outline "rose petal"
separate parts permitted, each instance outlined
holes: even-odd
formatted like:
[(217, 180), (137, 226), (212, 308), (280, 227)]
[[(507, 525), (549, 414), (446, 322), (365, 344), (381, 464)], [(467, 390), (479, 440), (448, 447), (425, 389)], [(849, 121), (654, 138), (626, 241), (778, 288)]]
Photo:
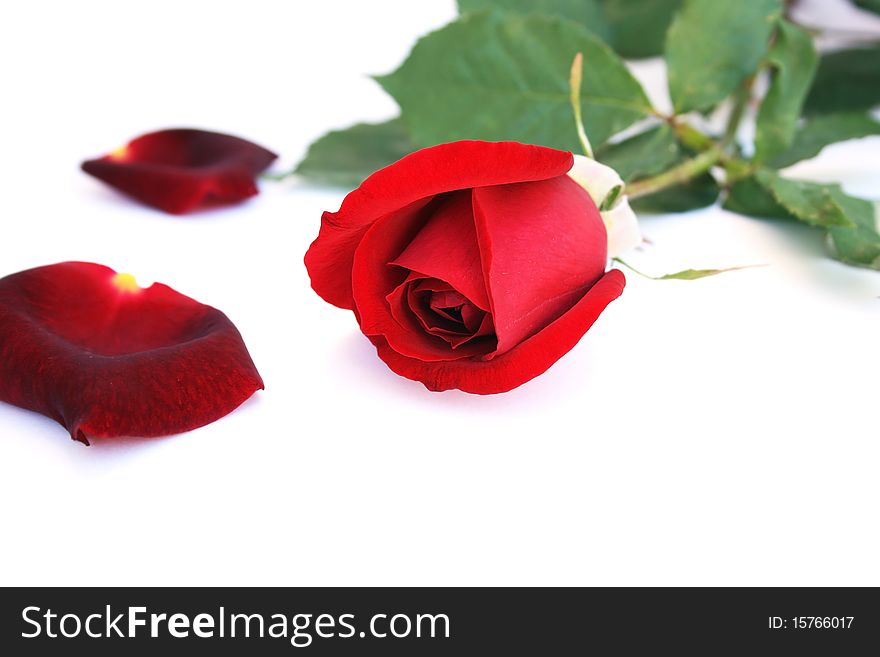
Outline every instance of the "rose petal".
[(364, 236), (355, 256), (351, 276), (358, 320), (365, 335), (382, 335), (403, 354), (428, 361), (467, 357), (484, 352), (480, 345), (466, 346), (453, 352), (449, 344), (439, 337), (426, 333), (417, 319), (409, 310), (408, 305), (395, 306), (394, 314), (389, 301), (396, 299), (390, 294), (403, 283), (409, 274), (406, 270), (389, 264), (417, 234), (424, 221), (423, 217), (434, 206), (442, 204), (444, 197), (422, 199), (397, 212), (393, 212), (374, 223)]
[[(494, 335), (494, 327), (490, 314), (479, 308), (447, 285), (432, 279), (424, 279), (418, 282), (414, 281), (406, 284), (408, 305), (413, 314), (418, 318), (424, 329), (430, 333), (443, 337), (454, 349), (477, 338)], [(453, 317), (450, 308), (457, 308), (461, 318)], [(392, 314), (396, 317), (395, 303), (391, 303)], [(495, 348), (486, 345), (487, 352)]]
[[(608, 257), (612, 258), (621, 255), (643, 242), (637, 217), (630, 207), (624, 190), (610, 209), (601, 213), (608, 237)], [(597, 206), (601, 206), (608, 193), (616, 186), (624, 187), (624, 182), (615, 170), (590, 158), (574, 154), (574, 163), (567, 175), (587, 191)]]
[(571, 153), (542, 147), (511, 142), (459, 141), (420, 150), (373, 174), (345, 198), (339, 211), (335, 213), (324, 212), (318, 238), (312, 244), (305, 257), (313, 288), (325, 300), (340, 307), (354, 309), (351, 274), (357, 248), (369, 228), (377, 219), (417, 201), (445, 192), (505, 183), (547, 179), (564, 174), (572, 167)]
[(449, 288), (448, 284), (440, 282), (435, 279), (424, 279), (421, 274), (413, 272), (391, 293), (386, 298), (391, 314), (397, 322), (406, 325), (411, 323), (413, 316), (420, 322), (425, 330), (439, 327), (431, 323), (442, 324), (451, 331), (454, 330), (452, 326), (453, 322), (451, 318), (447, 319), (438, 316), (428, 308), (428, 304), (425, 300), (419, 301), (419, 292), (428, 292), (433, 288)]
[(625, 185), (616, 170), (593, 159), (582, 155), (573, 155), (573, 165), (567, 175), (587, 191), (597, 207), (601, 206), (608, 193), (615, 187)]
[(436, 291), (429, 289), (429, 287), (440, 287), (436, 284), (427, 286), (413, 282), (407, 285), (407, 303), (410, 309), (422, 323), (426, 330), (436, 330), (444, 334), (471, 335), (462, 319), (456, 318), (449, 309), (460, 307), (469, 302), (459, 293), (451, 289)]
[(142, 290), (129, 278), (101, 265), (71, 262), (32, 269), (0, 279), (0, 400), (43, 414), (63, 424), (75, 439), (86, 442), (88, 437), (157, 436), (184, 432), (212, 422), (228, 414), (264, 385), (234, 324), (220, 311), (199, 303), (160, 283)]
[(606, 262), (607, 235), (599, 213), (586, 191), (565, 175), (551, 179), (528, 183), (476, 188), (473, 193), (476, 226), (498, 342), (498, 353), (504, 353), (549, 324), (571, 308), (604, 273)]
[(473, 212), (472, 195), (470, 189), (450, 195), (447, 201), (433, 213), (410, 244), (392, 263), (446, 282), (463, 294), (473, 303), (484, 310), (489, 311), (489, 302), (482, 269)]
[(461, 307), (462, 322), (469, 331), (474, 332), (478, 335), (486, 335), (485, 331), (487, 327), (486, 317), (491, 321), (487, 324), (491, 326), (491, 331), (494, 335), (494, 324), (491, 320), (491, 315), (472, 304), (467, 304)]
[(607, 305), (621, 294), (625, 285), (625, 277), (620, 270), (610, 270), (565, 314), (541, 331), (509, 351), (490, 360), (468, 359), (435, 363), (428, 363), (401, 355), (380, 336), (371, 337), (380, 357), (397, 374), (421, 382), (432, 391), (455, 389), (477, 394), (494, 394), (508, 391), (519, 386), (544, 372), (575, 345), (593, 324)]
[(627, 198), (623, 197), (611, 210), (600, 213), (605, 224), (608, 236), (608, 258), (615, 258), (638, 246), (643, 240), (636, 215), (631, 208)]
[(235, 203), (258, 194), (254, 178), (277, 158), (275, 154), (253, 143), (230, 135), (194, 129), (172, 129), (147, 134), (137, 138), (121, 149), (101, 158), (87, 161), (81, 165), (84, 171), (142, 202), (170, 213), (179, 214), (214, 205)]
[[(460, 294), (452, 289), (447, 283), (430, 278), (422, 278), (421, 274), (412, 272), (387, 298), (391, 315), (402, 325), (412, 327), (412, 317), (416, 318), (424, 330), (433, 335), (442, 337), (455, 349), (462, 344), (481, 337), (494, 336), (494, 328), (490, 315), (468, 301), (461, 308), (462, 318), (459, 322), (441, 310), (431, 307), (435, 305), (433, 293), (428, 299), (422, 297), (433, 292), (445, 293), (450, 292), (462, 298)], [(494, 347), (487, 345), (485, 351), (490, 352)]]

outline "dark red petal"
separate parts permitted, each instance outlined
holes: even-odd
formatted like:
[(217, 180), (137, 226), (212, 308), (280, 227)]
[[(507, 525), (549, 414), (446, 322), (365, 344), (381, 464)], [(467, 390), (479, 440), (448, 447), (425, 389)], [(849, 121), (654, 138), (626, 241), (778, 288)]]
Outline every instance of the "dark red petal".
[(121, 191), (144, 203), (174, 214), (180, 214), (210, 206), (235, 203), (257, 194), (255, 177), (277, 159), (275, 154), (253, 143), (230, 135), (194, 129), (172, 129), (147, 134), (137, 138), (121, 149), (101, 158), (87, 161), (82, 164), (83, 170)]
[(402, 267), (447, 282), (483, 310), (489, 311), (489, 300), (484, 279), (474, 220), (471, 189), (451, 194), (431, 216), (413, 240), (392, 263)]
[(435, 307), (433, 301), (436, 293), (429, 288), (445, 288), (440, 294), (451, 293), (462, 299), (461, 295), (451, 290), (450, 286), (434, 279), (424, 279), (404, 283), (393, 292), (388, 298), (392, 314), (396, 318), (400, 308), (404, 308), (411, 312), (420, 322), (426, 331), (435, 331), (439, 334), (463, 334), (467, 330), (462, 321), (457, 321), (442, 308)]
[(376, 346), (379, 355), (396, 374), (421, 382), (429, 389), (435, 391), (455, 389), (478, 394), (491, 394), (505, 392), (517, 387), (541, 374), (573, 347), (592, 325), (607, 305), (621, 294), (625, 285), (625, 276), (618, 270), (610, 270), (570, 310), (544, 329), (509, 351), (490, 360), (469, 359), (443, 362), (426, 362), (401, 355), (379, 335), (370, 338)]
[[(409, 311), (417, 318), (425, 331), (443, 338), (455, 349), (461, 345), (479, 337), (494, 335), (494, 328), (489, 314), (476, 306), (446, 283), (433, 279), (419, 279), (419, 274), (411, 274), (409, 278), (388, 297), (392, 315), (400, 322), (409, 321), (399, 316)], [(450, 312), (449, 308), (458, 308), (460, 319), (454, 317)], [(492, 351), (487, 347), (486, 351)]]
[(335, 213), (324, 213), (319, 235), (306, 254), (305, 260), (314, 290), (328, 302), (344, 308), (354, 309), (351, 274), (356, 251), (367, 230), (377, 219), (420, 200), (445, 192), (498, 184), (546, 179), (562, 175), (570, 169), (573, 161), (571, 153), (542, 147), (511, 142), (459, 141), (420, 150), (375, 173), (345, 198), (339, 211)]
[(88, 437), (157, 436), (184, 432), (212, 422), (228, 414), (264, 385), (235, 326), (220, 310), (201, 304), (160, 283), (141, 290), (131, 278), (97, 264), (69, 262), (25, 271), (0, 279), (0, 400), (43, 414), (64, 425), (75, 439), (86, 441)]
[[(494, 335), (494, 324), (491, 320), (491, 314), (482, 311), (472, 304), (466, 304), (461, 307), (462, 320), (466, 328), (471, 332), (477, 335), (484, 335), (488, 325), (491, 325), (491, 331)], [(486, 317), (491, 321), (487, 326)]]
[(437, 291), (431, 294), (431, 308), (438, 312), (443, 312), (444, 309), (460, 307), (469, 301), (466, 297), (454, 289), (448, 289), (441, 291)]
[(478, 188), (473, 193), (475, 221), (498, 342), (498, 354), (508, 351), (555, 320), (571, 308), (604, 273), (607, 257), (607, 239), (605, 227), (598, 210), (586, 191), (566, 175), (546, 180)]
[[(361, 329), (366, 335), (383, 335), (400, 353), (425, 360), (441, 360), (467, 357), (483, 353), (483, 349), (470, 346), (464, 347), (453, 352), (449, 344), (441, 338), (426, 333), (417, 319), (407, 308), (396, 307), (394, 315), (387, 297), (407, 279), (409, 273), (404, 268), (387, 265), (411, 241), (422, 225), (422, 210), (428, 201), (423, 199), (399, 211), (390, 214), (374, 224), (367, 232), (356, 255), (351, 273), (355, 301)], [(442, 202), (442, 198), (437, 198), (432, 204)]]

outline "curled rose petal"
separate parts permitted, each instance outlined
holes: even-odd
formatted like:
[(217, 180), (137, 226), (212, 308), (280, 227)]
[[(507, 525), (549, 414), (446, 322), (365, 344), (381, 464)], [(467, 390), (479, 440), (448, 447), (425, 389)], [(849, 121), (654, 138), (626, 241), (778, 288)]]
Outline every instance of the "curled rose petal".
[(125, 146), (103, 157), (86, 161), (81, 165), (84, 171), (143, 203), (173, 214), (180, 214), (213, 206), (236, 203), (259, 193), (254, 178), (277, 158), (275, 154), (253, 143), (230, 135), (194, 129), (169, 129), (140, 136)]
[(159, 436), (185, 432), (208, 424), (230, 413), (264, 386), (237, 329), (222, 312), (189, 298), (160, 283), (142, 290), (132, 277), (97, 264), (70, 262), (32, 269), (0, 279), (0, 400), (50, 417), (66, 427), (74, 439), (87, 442), (90, 437)]
[(587, 193), (565, 175), (528, 184), (497, 185), (474, 190), (474, 215), (483, 262), (483, 270), (489, 289), (498, 342), (498, 354), (508, 351), (569, 310), (604, 273), (606, 264), (606, 233), (601, 221), (595, 220), (598, 211)]

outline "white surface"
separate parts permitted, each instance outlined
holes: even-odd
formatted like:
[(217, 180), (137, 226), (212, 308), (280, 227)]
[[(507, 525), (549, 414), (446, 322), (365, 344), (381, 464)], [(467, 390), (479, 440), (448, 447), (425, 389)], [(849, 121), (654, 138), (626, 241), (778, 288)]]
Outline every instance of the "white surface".
[[(301, 256), (316, 234), (321, 210), (337, 208), (343, 193), (304, 185), (264, 184), (264, 194), (237, 208), (177, 219), (132, 204), (78, 171), (79, 160), (105, 152), (145, 130), (184, 125), (228, 131), (277, 150), (289, 165), (326, 129), (391, 116), (395, 104), (364, 74), (390, 71), (401, 61), (414, 39), (453, 16), (453, 2), (253, 2), (153, 2), (148, 9), (120, 2), (20, 3), (7, 6), (0, 24), (4, 92), (0, 259), (2, 274), (69, 259), (92, 260), (163, 283), (223, 310), (238, 324), (268, 387), (230, 417), (204, 429), (168, 439), (103, 442), (86, 449), (48, 419), (0, 404), (0, 584), (248, 584), (252, 585), (427, 584), (880, 584), (878, 397), (880, 274), (844, 266), (824, 256), (817, 232), (710, 210), (643, 221), (653, 246), (630, 259), (650, 272), (759, 263), (768, 266), (695, 282), (649, 282), (630, 275), (627, 289), (572, 352), (540, 378), (502, 397), (435, 394), (386, 370), (348, 312), (324, 304), (310, 289)], [(852, 193), (877, 197), (879, 139), (837, 145), (795, 171), (801, 176), (842, 181)], [(657, 65), (638, 67), (657, 89)]]

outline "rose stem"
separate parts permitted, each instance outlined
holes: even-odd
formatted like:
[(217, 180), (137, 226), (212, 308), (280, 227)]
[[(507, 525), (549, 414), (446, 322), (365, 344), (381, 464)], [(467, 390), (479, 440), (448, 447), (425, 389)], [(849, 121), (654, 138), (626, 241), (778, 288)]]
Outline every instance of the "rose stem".
[[(707, 171), (724, 159), (726, 149), (734, 142), (738, 128), (751, 97), (751, 91), (755, 76), (746, 79), (737, 91), (733, 107), (720, 143), (711, 145), (703, 152), (658, 175), (631, 183), (627, 187), (627, 195), (632, 198), (649, 195), (673, 186), (684, 183)], [(698, 131), (679, 128), (679, 135), (683, 134), (694, 141), (698, 135), (703, 136)]]

